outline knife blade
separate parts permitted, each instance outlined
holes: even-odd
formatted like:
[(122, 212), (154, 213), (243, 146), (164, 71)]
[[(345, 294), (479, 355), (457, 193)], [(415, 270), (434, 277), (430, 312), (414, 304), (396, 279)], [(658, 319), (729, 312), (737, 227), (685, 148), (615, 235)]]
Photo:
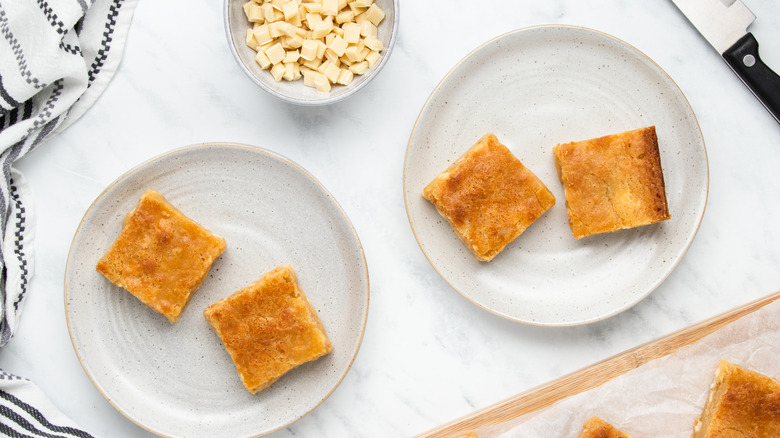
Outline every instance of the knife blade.
[(780, 122), (780, 77), (762, 61), (759, 55), (759, 46), (755, 37), (747, 29), (757, 17), (740, 0), (672, 0), (677, 7), (703, 36), (718, 52), (730, 67), (770, 113), (779, 124)]

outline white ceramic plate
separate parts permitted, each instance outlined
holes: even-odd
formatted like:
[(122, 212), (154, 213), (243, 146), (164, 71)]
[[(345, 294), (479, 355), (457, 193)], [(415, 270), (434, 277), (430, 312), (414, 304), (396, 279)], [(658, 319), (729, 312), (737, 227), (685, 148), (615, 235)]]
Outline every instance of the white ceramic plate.
[[(707, 156), (700, 128), (687, 100), (669, 76), (655, 63), (631, 46), (609, 35), (574, 26), (540, 26), (511, 32), (485, 43), (457, 64), (439, 84), (422, 109), (411, 135), (405, 160), (404, 189), (408, 217), (420, 247), (432, 265), (451, 286), (472, 302), (501, 316), (529, 324), (559, 326), (583, 324), (603, 319), (629, 308), (649, 294), (674, 270), (693, 240), (705, 210), (708, 187)], [(556, 173), (552, 151), (555, 144), (592, 138), (656, 124), (671, 219), (663, 223), (575, 240), (568, 225), (564, 194)], [(558, 203), (490, 262), (477, 262), (432, 205), (420, 196), (424, 187), (487, 132), (493, 132), (554, 194)]]
[[(102, 394), (125, 416), (148, 430), (164, 436), (259, 436), (289, 425), (319, 405), (337, 387), (349, 369), (361, 343), (367, 315), (369, 292), (367, 269), (363, 251), (353, 227), (336, 201), (311, 175), (291, 161), (263, 149), (233, 144), (203, 144), (175, 150), (138, 166), (110, 185), (88, 210), (76, 232), (67, 261), (65, 281), (66, 314), (73, 345), (85, 371)], [(225, 238), (228, 247), (174, 325), (122, 289), (114, 286), (94, 269), (97, 261), (118, 235), (124, 215), (134, 207), (144, 190), (157, 189), (186, 215)], [(253, 396), (243, 387), (231, 359), (202, 314), (205, 307), (250, 283), (281, 263), (294, 267), (301, 286), (315, 307), (334, 346), (330, 354), (293, 370), (269, 387)]]

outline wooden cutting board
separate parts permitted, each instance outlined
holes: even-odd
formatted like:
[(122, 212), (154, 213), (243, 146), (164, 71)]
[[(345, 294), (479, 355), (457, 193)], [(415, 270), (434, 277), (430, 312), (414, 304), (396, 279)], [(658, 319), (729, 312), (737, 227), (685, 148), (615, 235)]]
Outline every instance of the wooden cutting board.
[(780, 298), (780, 291), (656, 340), (639, 346), (605, 360), (482, 409), (417, 436), (429, 438), (443, 438), (456, 437), (479, 428), (499, 424), (541, 409), (570, 396), (589, 390), (642, 365), (652, 360), (671, 354), (680, 348), (691, 344), (746, 315), (751, 313)]

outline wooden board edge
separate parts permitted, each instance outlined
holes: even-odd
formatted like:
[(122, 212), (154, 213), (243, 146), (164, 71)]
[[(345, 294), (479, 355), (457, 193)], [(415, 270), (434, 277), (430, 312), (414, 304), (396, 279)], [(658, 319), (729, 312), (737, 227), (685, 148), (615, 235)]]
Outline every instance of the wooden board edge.
[(780, 291), (660, 338), (633, 348), (569, 374), (516, 395), (418, 435), (417, 438), (447, 438), (464, 434), (482, 427), (495, 425), (544, 408), (570, 396), (596, 387), (652, 360), (666, 356), (685, 346), (689, 345), (731, 323), (779, 299)]

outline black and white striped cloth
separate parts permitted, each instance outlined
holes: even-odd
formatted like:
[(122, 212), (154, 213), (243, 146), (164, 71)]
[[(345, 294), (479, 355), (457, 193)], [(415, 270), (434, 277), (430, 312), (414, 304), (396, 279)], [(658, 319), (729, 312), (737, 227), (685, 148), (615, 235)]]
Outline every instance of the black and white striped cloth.
[[(7, 343), (17, 329), (33, 267), (34, 212), (24, 178), (13, 167), (14, 162), (77, 120), (97, 99), (108, 84), (119, 66), (127, 33), (137, 0), (0, 0), (0, 174), (0, 229), (3, 239), (0, 249), (0, 348)], [(0, 435), (15, 437), (87, 437), (92, 436), (77, 429), (46, 398), (31, 381), (0, 371)]]
[(0, 435), (16, 438), (43, 437), (52, 438), (94, 438), (92, 435), (80, 429), (68, 418), (61, 413), (32, 382), (26, 379), (0, 371)]
[(118, 67), (136, 0), (0, 0), (0, 163), (2, 175), (0, 179), (0, 224), (5, 239), (0, 251), (3, 268), (0, 272), (0, 306), (2, 317), (0, 324), (0, 347), (9, 341), (17, 326), (32, 268), (32, 230), (31, 217), (24, 207), (30, 204), (22, 188), (23, 182), (11, 169), (15, 161), (78, 119), (95, 101), (105, 88)]

